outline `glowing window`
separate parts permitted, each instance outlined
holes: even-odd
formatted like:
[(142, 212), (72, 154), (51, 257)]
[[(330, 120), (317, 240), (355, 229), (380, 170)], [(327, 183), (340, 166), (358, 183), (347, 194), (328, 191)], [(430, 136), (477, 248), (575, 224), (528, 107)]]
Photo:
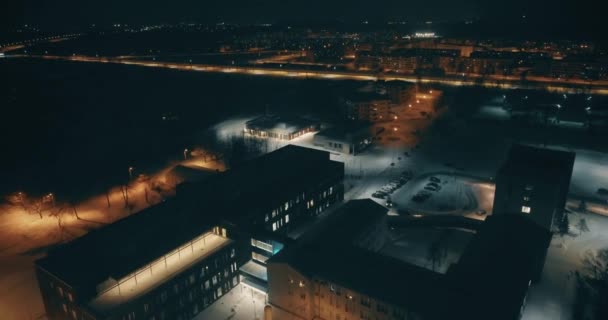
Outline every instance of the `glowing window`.
[(527, 213), (527, 214), (531, 213), (531, 208), (527, 206), (522, 206), (521, 211), (523, 213)]

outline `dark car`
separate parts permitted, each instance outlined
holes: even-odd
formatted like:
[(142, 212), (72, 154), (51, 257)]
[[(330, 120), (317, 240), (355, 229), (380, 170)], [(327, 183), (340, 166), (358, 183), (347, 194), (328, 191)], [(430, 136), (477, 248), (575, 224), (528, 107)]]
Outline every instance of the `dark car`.
[(427, 184), (427, 186), (431, 186), (437, 188), (441, 188), (439, 184), (434, 182), (431, 182)]
[(429, 186), (428, 185), (423, 188), (426, 190), (435, 192), (440, 190), (441, 189), (437, 187)]

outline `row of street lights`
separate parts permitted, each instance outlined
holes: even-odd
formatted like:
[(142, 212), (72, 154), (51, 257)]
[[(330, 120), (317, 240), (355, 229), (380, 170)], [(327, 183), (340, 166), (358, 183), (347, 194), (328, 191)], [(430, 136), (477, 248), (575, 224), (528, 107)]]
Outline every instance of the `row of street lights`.
[[(133, 178), (133, 172), (135, 168), (136, 167), (130, 166), (128, 167), (129, 179), (132, 180)], [(186, 159), (187, 161), (190, 150), (187, 148), (186, 147), (183, 151), (183, 155), (185, 161)]]

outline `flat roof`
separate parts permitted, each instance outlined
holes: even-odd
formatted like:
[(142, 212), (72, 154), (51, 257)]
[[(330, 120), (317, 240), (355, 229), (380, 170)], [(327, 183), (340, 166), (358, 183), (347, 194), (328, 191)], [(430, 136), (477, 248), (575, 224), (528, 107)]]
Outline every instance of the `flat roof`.
[(363, 134), (369, 134), (370, 137), (373, 136), (373, 130), (372, 126), (368, 123), (364, 122), (347, 122), (347, 123), (340, 125), (335, 126), (321, 131), (315, 134), (315, 136), (323, 137), (335, 140), (347, 142), (349, 143), (352, 142), (354, 136), (359, 136)]
[(247, 121), (245, 127), (248, 129), (260, 130), (285, 134), (290, 134), (298, 132), (308, 127), (318, 124), (310, 120), (292, 116), (266, 115)]
[[(213, 175), (201, 182), (190, 182), (180, 186), (176, 197), (136, 213), (99, 229), (93, 230), (83, 236), (49, 251), (47, 256), (37, 261), (36, 265), (54, 275), (76, 290), (93, 290), (96, 286), (109, 278), (120, 279), (183, 244), (206, 232), (226, 219), (239, 223), (248, 228), (252, 222), (250, 216), (262, 206), (287, 196), (304, 186), (315, 187), (322, 180), (337, 174), (343, 174), (344, 163), (329, 160), (329, 152), (290, 145), (250, 161), (225, 172)], [(276, 197), (267, 197), (272, 193)]]
[(80, 289), (91, 290), (109, 278), (119, 279), (138, 269), (207, 231), (218, 223), (214, 217), (189, 213), (173, 199), (146, 209), (99, 229), (93, 230), (85, 235), (66, 244), (50, 250), (47, 256), (37, 261), (37, 265), (57, 277), (76, 290)]
[(520, 214), (489, 215), (478, 234), (470, 242), (457, 264), (452, 266), (448, 273), (454, 287), (465, 296), (474, 296), (478, 306), (473, 310), (481, 317), (492, 315), (494, 319), (511, 319), (518, 314), (531, 281), (536, 277), (537, 262), (543, 262), (550, 244), (552, 235), (548, 230), (536, 224)]
[(344, 174), (344, 163), (330, 160), (330, 152), (292, 145), (288, 145), (269, 154), (238, 165), (227, 171), (202, 182), (185, 184), (178, 189), (178, 194), (190, 193), (192, 195), (184, 197), (189, 201), (191, 206), (222, 209), (222, 219), (235, 223), (251, 224), (253, 215), (260, 210), (270, 210), (280, 202), (293, 197), (305, 190), (312, 190), (318, 188), (319, 183)]
[(304, 235), (297, 245), (288, 247), (269, 259), (268, 263), (285, 263), (306, 275), (323, 279), (396, 305), (407, 306), (416, 311), (425, 310), (435, 305), (437, 298), (442, 295), (443, 275), (402, 261), (398, 259), (355, 246), (353, 241), (380, 219), (386, 217), (386, 209), (369, 199), (350, 201), (327, 219), (323, 226)]
[(546, 179), (553, 180), (560, 180), (566, 175), (569, 181), (571, 176), (576, 154), (573, 152), (561, 151), (553, 149), (532, 147), (527, 145), (515, 144), (511, 146), (506, 161), (500, 169), (500, 173), (516, 176), (525, 176), (536, 177), (541, 176)]
[(91, 309), (99, 313), (109, 315), (116, 308), (154, 289), (177, 275), (183, 270), (187, 269), (198, 262), (206, 258), (233, 241), (209, 232), (199, 238), (191, 244), (186, 244), (179, 249), (173, 251), (167, 254), (130, 275), (127, 275), (127, 279), (115, 279), (120, 282), (115, 286), (99, 295), (91, 301), (88, 305)]
[(286, 264), (305, 275), (322, 279), (423, 315), (425, 319), (442, 319), (466, 316), (470, 319), (507, 319), (519, 311), (531, 280), (537, 271), (538, 263), (543, 262), (551, 239), (551, 233), (519, 215), (504, 215), (490, 216), (467, 246), (458, 263), (452, 266), (445, 275), (375, 252), (354, 246), (351, 241), (385, 214), (387, 210), (370, 199), (349, 202), (321, 227), (311, 234), (307, 234), (297, 244), (287, 247), (268, 260), (268, 264)]

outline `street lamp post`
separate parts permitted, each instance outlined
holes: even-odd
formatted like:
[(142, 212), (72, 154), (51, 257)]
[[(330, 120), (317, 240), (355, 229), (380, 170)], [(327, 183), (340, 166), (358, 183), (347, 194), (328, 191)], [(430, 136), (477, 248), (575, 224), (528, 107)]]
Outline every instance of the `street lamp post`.
[(55, 198), (53, 193), (49, 193), (48, 196), (51, 201), (53, 208), (55, 205)]
[(133, 177), (133, 173), (134, 167), (130, 166), (128, 169), (129, 175), (129, 176), (130, 181)]
[(188, 152), (189, 151), (186, 147), (183, 152), (184, 160), (187, 160)]

